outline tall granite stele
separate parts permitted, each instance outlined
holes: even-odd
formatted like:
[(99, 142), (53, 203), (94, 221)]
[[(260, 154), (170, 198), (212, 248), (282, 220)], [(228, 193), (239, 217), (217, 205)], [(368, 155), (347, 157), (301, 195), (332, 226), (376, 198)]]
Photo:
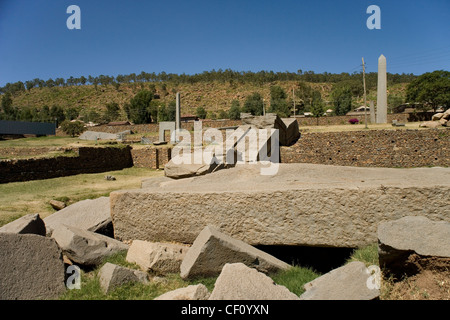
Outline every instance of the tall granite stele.
[(386, 59), (384, 55), (381, 55), (378, 60), (378, 75), (377, 98), (376, 119), (376, 123), (381, 123), (379, 124), (387, 123), (387, 86)]

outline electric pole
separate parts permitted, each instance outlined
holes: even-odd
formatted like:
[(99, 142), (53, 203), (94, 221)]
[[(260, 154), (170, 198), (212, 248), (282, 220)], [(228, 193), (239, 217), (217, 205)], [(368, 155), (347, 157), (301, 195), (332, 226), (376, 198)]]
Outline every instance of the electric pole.
[(296, 115), (296, 111), (295, 96), (295, 88), (293, 88), (293, 96), (294, 110), (294, 120)]
[(364, 95), (364, 121), (366, 130), (368, 128), (367, 121), (367, 115), (366, 104), (367, 106), (366, 97), (366, 92), (365, 75), (365, 65), (364, 58), (362, 58), (363, 75), (363, 79)]

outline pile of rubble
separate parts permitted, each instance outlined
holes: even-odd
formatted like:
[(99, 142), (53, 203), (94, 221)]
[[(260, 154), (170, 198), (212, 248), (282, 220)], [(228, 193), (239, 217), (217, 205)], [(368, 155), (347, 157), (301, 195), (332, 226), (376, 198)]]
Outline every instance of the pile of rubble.
[[(136, 239), (127, 244), (99, 232), (110, 231), (108, 227), (108, 197), (95, 200), (86, 200), (68, 207), (42, 220), (38, 214), (31, 214), (18, 219), (0, 228), (0, 299), (6, 300), (21, 299), (55, 299), (66, 291), (67, 278), (66, 267), (76, 265), (84, 269), (100, 268), (97, 276), (104, 292), (108, 293), (120, 286), (130, 282), (148, 283), (170, 274), (179, 273), (183, 279), (194, 279), (200, 277), (218, 276), (213, 291), (209, 292), (203, 284), (193, 285), (165, 293), (155, 299), (162, 300), (296, 300), (348, 299), (365, 300), (377, 299), (380, 293), (379, 287), (370, 285), (374, 277), (363, 262), (351, 262), (316, 279), (304, 286), (305, 292), (299, 297), (285, 287), (274, 283), (270, 275), (290, 268), (290, 265), (240, 240), (234, 238), (209, 225), (202, 230), (192, 244), (153, 242)], [(442, 221), (435, 222), (423, 217), (405, 217), (398, 220), (381, 223), (378, 229), (380, 256), (380, 265), (390, 272), (400, 273), (411, 253), (424, 257), (435, 256), (450, 260), (450, 223)], [(126, 251), (126, 260), (139, 266), (141, 271), (109, 263), (102, 265), (105, 258), (115, 253)]]

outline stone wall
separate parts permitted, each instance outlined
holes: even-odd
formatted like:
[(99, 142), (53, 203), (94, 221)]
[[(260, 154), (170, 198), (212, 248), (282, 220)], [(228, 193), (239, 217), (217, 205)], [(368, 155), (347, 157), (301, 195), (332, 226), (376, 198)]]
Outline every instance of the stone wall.
[(294, 146), (281, 148), (280, 154), (282, 163), (309, 163), (348, 166), (371, 167), (405, 167), (450, 166), (450, 129), (400, 130), (355, 131), (349, 132), (305, 133)]
[(119, 170), (133, 166), (133, 161), (129, 146), (124, 147), (94, 148), (83, 147), (74, 150), (78, 156), (62, 156), (51, 158), (44, 158), (38, 159), (34, 158), (19, 160), (6, 160), (0, 161), (0, 183), (46, 179), (79, 174), (84, 173), (97, 173), (115, 170)]
[[(318, 119), (313, 117), (296, 117), (300, 127), (305, 126), (316, 126), (317, 124), (322, 126), (325, 125), (350, 125), (348, 121), (351, 119), (358, 119), (360, 123), (364, 123), (364, 113), (362, 112), (361, 114), (357, 115), (336, 116), (322, 117)], [(404, 123), (408, 122), (409, 114), (405, 113), (401, 113), (397, 114), (387, 114), (387, 123), (392, 123), (392, 120), (396, 120), (399, 122)], [(370, 115), (371, 114), (367, 113), (367, 118), (370, 122)]]
[(131, 148), (131, 154), (133, 161), (133, 165), (136, 167), (142, 167), (146, 168), (159, 169), (164, 168), (165, 164), (169, 162), (171, 158), (171, 148), (165, 147), (157, 147), (150, 146), (143, 148)]
[[(154, 133), (159, 132), (159, 127), (157, 123), (149, 123), (151, 124), (128, 125), (115, 125), (117, 126), (102, 125), (88, 128), (88, 130), (92, 131), (112, 133), (117, 133), (129, 130), (137, 134)], [(332, 116), (322, 117), (318, 119), (318, 125), (350, 125), (348, 121), (353, 118), (357, 118), (360, 122), (364, 122), (364, 112), (360, 115), (338, 116)], [(216, 128), (238, 126), (242, 124), (242, 120), (230, 120), (226, 119), (224, 120), (202, 120), (202, 124), (203, 128)], [(400, 113), (396, 114), (388, 114), (388, 123), (392, 123), (392, 120), (397, 120), (404, 123), (408, 122), (410, 114), (406, 113)], [(317, 126), (317, 119), (312, 117), (296, 117), (300, 127), (303, 126)], [(188, 121), (186, 122), (181, 122), (181, 128), (192, 131), (194, 128), (194, 121)], [(57, 130), (57, 135), (64, 135), (61, 130)], [(367, 114), (368, 119), (370, 119), (370, 114)], [(419, 121), (421, 119), (415, 119), (415, 121)]]

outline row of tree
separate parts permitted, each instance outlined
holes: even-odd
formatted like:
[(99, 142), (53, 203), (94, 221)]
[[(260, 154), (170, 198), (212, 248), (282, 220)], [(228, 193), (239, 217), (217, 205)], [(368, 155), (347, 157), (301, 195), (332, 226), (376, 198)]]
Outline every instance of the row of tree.
[[(1, 100), (0, 119), (7, 120), (38, 121), (56, 121), (60, 123), (65, 120), (81, 119), (86, 122), (106, 123), (117, 120), (125, 114), (128, 120), (136, 124), (164, 121), (175, 121), (175, 101), (171, 101), (168, 105), (157, 99), (153, 99), (156, 91), (153, 85), (149, 90), (141, 90), (123, 106), (122, 110), (116, 102), (107, 103), (103, 112), (92, 108), (88, 109), (64, 108), (55, 105), (51, 107), (45, 106), (39, 109), (35, 107), (13, 107), (12, 95), (9, 91), (3, 94)], [(276, 113), (281, 117), (288, 117), (292, 115), (294, 106), (296, 114), (302, 114), (310, 111), (314, 117), (319, 117), (324, 114), (326, 105), (323, 99), (321, 91), (312, 88), (307, 82), (299, 81), (295, 88), (295, 100), (289, 99), (287, 93), (279, 86), (275, 85), (270, 87), (270, 103), (267, 103), (259, 92), (255, 92), (248, 96), (241, 107), (239, 100), (233, 100), (229, 111), (219, 110), (217, 114), (211, 111), (207, 112), (204, 107), (197, 107), (196, 114), (200, 119), (211, 118), (220, 118), (239, 119), (241, 111), (255, 115), (261, 115), (265, 112)], [(406, 95), (406, 101), (423, 104), (419, 111), (425, 111), (431, 108), (435, 110), (441, 106), (445, 109), (450, 107), (450, 71), (435, 71), (420, 76), (408, 85)], [(355, 98), (363, 95), (361, 85), (355, 80), (347, 80), (334, 84), (328, 101), (335, 115), (344, 115), (352, 110)], [(388, 103), (395, 105), (403, 102), (400, 97), (390, 96)]]
[[(0, 93), (4, 93), (9, 92), (13, 94), (34, 88), (75, 86), (84, 85), (93, 85), (97, 88), (98, 85), (114, 85), (117, 89), (122, 84), (135, 84), (149, 82), (157, 83), (166, 82), (178, 84), (183, 83), (195, 84), (193, 83), (218, 81), (223, 83), (227, 82), (231, 85), (239, 83), (251, 83), (260, 85), (277, 81), (301, 81), (317, 83), (336, 83), (344, 81), (356, 81), (360, 83), (362, 78), (362, 74), (357, 72), (335, 74), (326, 72), (317, 74), (312, 71), (283, 72), (263, 71), (256, 72), (248, 71), (235, 71), (228, 69), (225, 70), (219, 69), (192, 75), (167, 73), (166, 72), (156, 73), (148, 73), (143, 71), (139, 74), (132, 73), (128, 75), (122, 75), (112, 76), (100, 75), (96, 77), (92, 76), (71, 77), (67, 79), (60, 78), (44, 80), (37, 78), (23, 82), (7, 83), (4, 87), (0, 87)], [(389, 85), (400, 83), (408, 83), (417, 78), (412, 74), (392, 74), (388, 73), (388, 79)], [(377, 73), (366, 73), (366, 81), (368, 89), (376, 87), (377, 81)]]

